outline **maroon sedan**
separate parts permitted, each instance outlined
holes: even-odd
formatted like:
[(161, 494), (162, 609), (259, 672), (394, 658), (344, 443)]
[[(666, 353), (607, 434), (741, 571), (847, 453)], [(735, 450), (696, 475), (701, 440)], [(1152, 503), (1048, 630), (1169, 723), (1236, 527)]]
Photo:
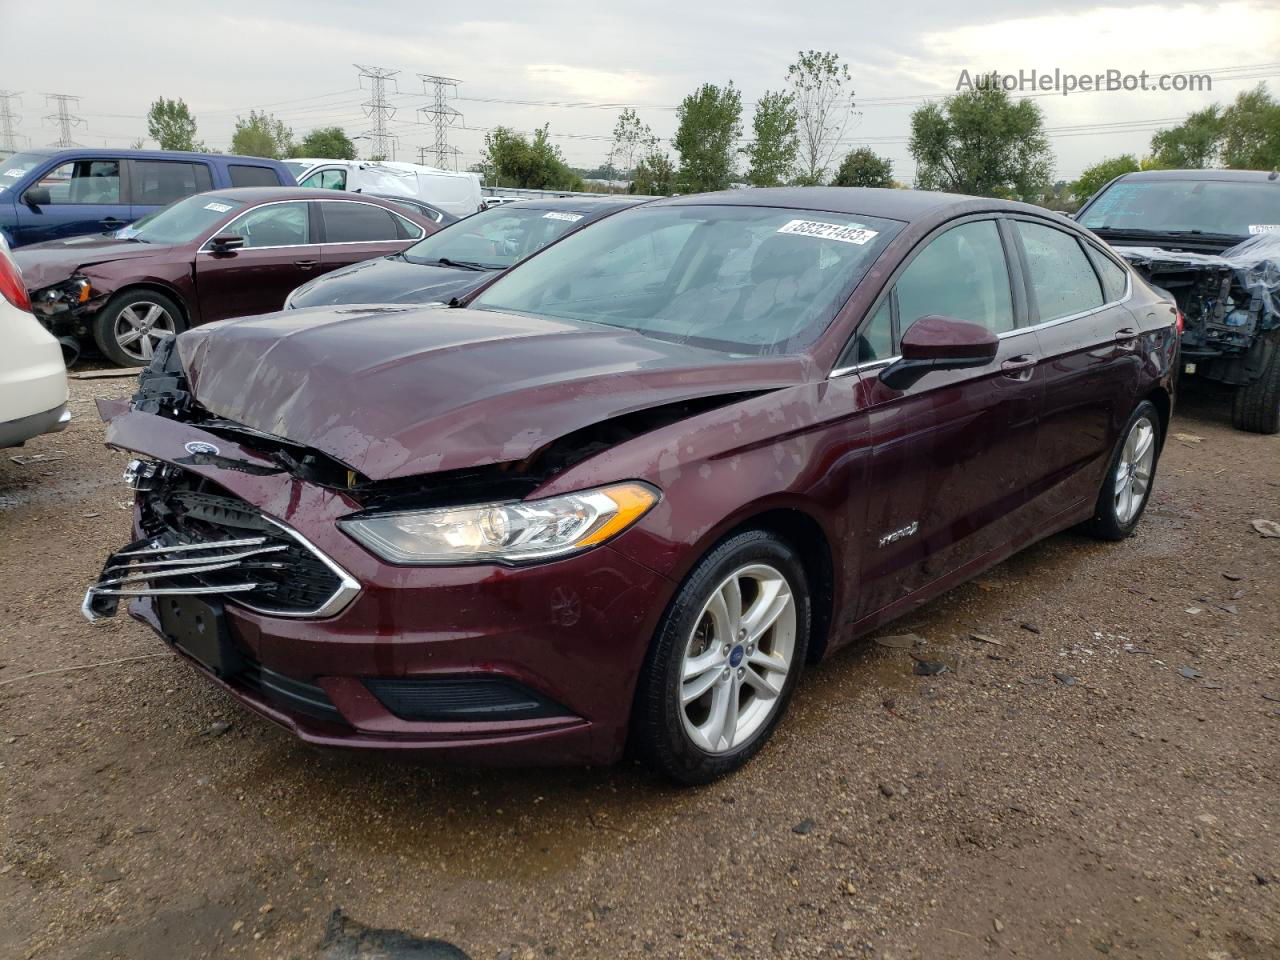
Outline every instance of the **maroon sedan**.
[(109, 445), (136, 453), (128, 475), (137, 492), (134, 541), (113, 556), (84, 601), (90, 618), (113, 614), (119, 600), (237, 699), (313, 744), (417, 751), (496, 762), (610, 762), (630, 744), (680, 782), (703, 782), (739, 767), (767, 741), (803, 667), (1052, 533), (1078, 525), (1104, 540), (1127, 538), (1143, 515), (1172, 408), (1179, 321), (1175, 308), (1077, 224), (1033, 206), (932, 193), (812, 188), (680, 197), (625, 211), (560, 240), (483, 288), (465, 307), (352, 307), (293, 311), (187, 332), (161, 349), (130, 406), (106, 407)]
[(436, 223), (383, 199), (316, 189), (282, 188), (238, 188), (201, 193), (178, 201), (115, 233), (64, 239), (26, 246), (14, 254), (28, 287), (35, 312), (63, 342), (65, 354), (72, 360), (90, 335), (104, 356), (121, 366), (147, 364), (160, 340), (199, 324), (222, 319), (279, 310), (292, 289), (321, 274), (365, 259), (397, 253), (438, 228)]

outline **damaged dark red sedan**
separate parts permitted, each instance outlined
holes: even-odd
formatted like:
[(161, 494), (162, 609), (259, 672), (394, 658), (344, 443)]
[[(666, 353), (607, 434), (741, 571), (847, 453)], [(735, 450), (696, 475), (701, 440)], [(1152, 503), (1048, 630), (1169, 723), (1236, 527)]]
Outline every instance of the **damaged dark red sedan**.
[(126, 478), (137, 491), (134, 541), (113, 555), (84, 601), (91, 619), (128, 608), (237, 699), (313, 744), (415, 751), (488, 762), (613, 762), (629, 743), (661, 771), (682, 782), (704, 782), (739, 767), (767, 741), (804, 666), (1049, 534), (1078, 524), (1106, 540), (1129, 536), (1142, 516), (1171, 412), (1177, 345), (1177, 310), (1081, 227), (1034, 206), (932, 193), (811, 188), (671, 198), (615, 215), (549, 246), (457, 307), (319, 307), (193, 329), (157, 354), (128, 410), (107, 408), (109, 445), (135, 453)]

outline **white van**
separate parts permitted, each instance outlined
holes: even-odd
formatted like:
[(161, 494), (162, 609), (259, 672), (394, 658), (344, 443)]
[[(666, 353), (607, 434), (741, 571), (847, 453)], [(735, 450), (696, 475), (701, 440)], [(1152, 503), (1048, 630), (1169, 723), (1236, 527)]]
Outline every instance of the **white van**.
[(478, 175), (402, 162), (386, 161), (335, 160), (318, 158), (293, 158), (285, 162), (300, 186), (344, 190), (388, 197), (402, 196), (421, 200), (458, 217), (465, 217), (484, 208)]

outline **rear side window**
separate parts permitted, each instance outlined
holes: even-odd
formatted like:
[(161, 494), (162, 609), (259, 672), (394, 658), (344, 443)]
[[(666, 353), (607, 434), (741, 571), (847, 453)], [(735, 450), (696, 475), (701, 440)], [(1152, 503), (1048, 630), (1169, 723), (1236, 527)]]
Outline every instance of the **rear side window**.
[(1093, 261), (1101, 280), (1106, 301), (1110, 303), (1122, 299), (1127, 287), (1127, 272), (1109, 257), (1091, 246), (1085, 246)]
[(325, 232), (325, 241), (329, 243), (342, 243), (392, 241), (406, 238), (396, 219), (388, 210), (367, 203), (336, 201), (321, 201), (320, 206)]
[(896, 284), (901, 332), (905, 333), (917, 320), (929, 315), (940, 315), (979, 324), (996, 333), (1012, 330), (1015, 324), (1008, 270), (998, 230), (994, 221), (984, 220), (966, 223), (952, 228), (932, 240), (904, 271)]
[(212, 180), (207, 166), (201, 163), (155, 160), (134, 160), (131, 185), (134, 203), (152, 205), (166, 205), (181, 198), (212, 189)]
[(263, 166), (231, 163), (227, 166), (232, 187), (280, 186), (280, 182), (277, 172), (272, 168)]
[(1067, 233), (1048, 226), (1017, 220), (1016, 225), (1021, 237), (1027, 260), (1031, 282), (1039, 312), (1040, 323), (1085, 312), (1100, 307), (1104, 302), (1098, 277), (1076, 238)]
[(45, 174), (36, 185), (48, 188), (51, 204), (119, 204), (123, 202), (121, 195), (120, 162), (116, 160), (78, 160), (62, 164)]

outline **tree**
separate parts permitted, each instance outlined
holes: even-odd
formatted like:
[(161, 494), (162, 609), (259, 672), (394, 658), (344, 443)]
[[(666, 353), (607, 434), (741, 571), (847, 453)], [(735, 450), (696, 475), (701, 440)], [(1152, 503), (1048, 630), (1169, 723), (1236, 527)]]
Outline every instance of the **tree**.
[(658, 138), (652, 137), (646, 142), (644, 151), (636, 165), (630, 189), (631, 193), (643, 195), (668, 195), (674, 192), (676, 171), (668, 153), (661, 149)]
[(799, 52), (797, 61), (788, 68), (788, 77), (798, 121), (801, 183), (811, 185), (822, 183), (846, 129), (854, 107), (850, 86), (851, 77), (847, 67), (835, 53), (812, 51)]
[(1204, 168), (1213, 165), (1219, 148), (1219, 142), (1223, 133), (1223, 119), (1216, 104), (1189, 115), (1183, 123), (1172, 128), (1159, 130), (1153, 136), (1151, 142), (1152, 159), (1155, 166), (1166, 168)]
[(652, 137), (652, 130), (641, 122), (633, 109), (626, 107), (619, 116), (614, 129), (613, 140), (607, 165), (620, 177), (625, 179), (633, 176), (637, 156)]
[(917, 186), (922, 189), (938, 189), (974, 195), (1030, 199), (1040, 195), (1052, 172), (1053, 156), (1043, 129), (1043, 117), (1038, 106), (1026, 98), (1015, 103), (999, 85), (991, 84), (921, 106), (912, 115), (909, 148), (917, 164)]
[(172, 100), (160, 97), (151, 104), (147, 117), (149, 137), (156, 141), (162, 150), (185, 151), (201, 150), (202, 146), (195, 141), (196, 123), (184, 101), (180, 99)]
[(1079, 178), (1071, 186), (1071, 192), (1078, 201), (1082, 202), (1092, 196), (1114, 178), (1126, 173), (1135, 172), (1143, 168), (1137, 157), (1132, 154), (1123, 154), (1116, 157), (1105, 159), (1085, 169)]
[(1222, 112), (1221, 158), (1225, 167), (1237, 169), (1274, 170), (1280, 167), (1280, 102), (1271, 97), (1263, 83), (1252, 90), (1240, 93), (1232, 104)]
[(268, 112), (251, 111), (249, 119), (237, 116), (231, 147), (232, 154), (280, 159), (290, 156), (293, 150), (292, 130)]
[(523, 135), (507, 127), (495, 127), (485, 138), (489, 161), (493, 167), (498, 185), (540, 189), (565, 190), (581, 190), (583, 185), (581, 178), (568, 168), (558, 147), (550, 142), (548, 124), (536, 130), (532, 142)]
[(790, 180), (798, 156), (797, 119), (793, 95), (785, 92), (772, 92), (766, 91), (757, 102), (753, 120), (754, 139), (743, 151), (750, 160), (747, 182), (760, 187), (778, 186)]
[(893, 188), (892, 160), (878, 155), (869, 148), (863, 147), (847, 153), (832, 181), (832, 186), (853, 187), (870, 187)]
[(295, 157), (307, 157), (311, 158), (357, 160), (356, 146), (341, 127), (333, 126), (313, 130), (299, 143), (291, 148), (289, 155)]
[(731, 82), (723, 89), (713, 84), (703, 84), (698, 90), (684, 98), (677, 111), (678, 127), (673, 143), (681, 158), (677, 181), (682, 192), (700, 192), (727, 189), (734, 175), (734, 145), (741, 133), (741, 95)]

